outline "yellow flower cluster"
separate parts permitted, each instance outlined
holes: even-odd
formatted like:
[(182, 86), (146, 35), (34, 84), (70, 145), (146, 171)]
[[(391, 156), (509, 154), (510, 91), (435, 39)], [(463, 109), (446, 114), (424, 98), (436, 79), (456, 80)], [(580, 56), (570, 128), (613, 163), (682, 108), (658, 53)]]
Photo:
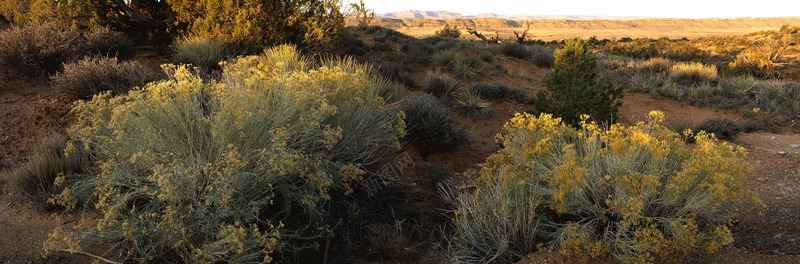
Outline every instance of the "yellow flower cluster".
[[(517, 219), (522, 215), (535, 215), (542, 221), (560, 228), (550, 243), (555, 247), (583, 258), (598, 256), (608, 253), (626, 262), (647, 263), (662, 262), (674, 256), (688, 256), (699, 253), (712, 252), (732, 241), (730, 232), (727, 228), (735, 216), (737, 206), (756, 200), (746, 191), (743, 175), (750, 166), (740, 160), (746, 154), (741, 147), (717, 142), (715, 138), (703, 133), (696, 136), (697, 144), (691, 148), (687, 147), (678, 134), (662, 126), (664, 114), (654, 110), (648, 116), (649, 120), (630, 127), (615, 124), (603, 131), (596, 123), (587, 122), (589, 116), (583, 116), (578, 129), (567, 127), (559, 119), (546, 114), (536, 117), (526, 114), (518, 114), (505, 127), (498, 139), (506, 148), (488, 158), (478, 178), (478, 193), (499, 191), (492, 195), (480, 194), (487, 197), (503, 196), (511, 205), (521, 202), (514, 199), (536, 200), (533, 212), (508, 211), (511, 215), (497, 216), (502, 219)], [(479, 217), (472, 214), (461, 218)]]

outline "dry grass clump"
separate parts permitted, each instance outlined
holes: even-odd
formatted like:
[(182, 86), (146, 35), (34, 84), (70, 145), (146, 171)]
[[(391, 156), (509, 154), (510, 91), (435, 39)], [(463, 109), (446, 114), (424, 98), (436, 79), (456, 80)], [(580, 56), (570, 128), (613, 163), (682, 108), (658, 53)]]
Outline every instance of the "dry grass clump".
[(714, 82), (719, 79), (717, 68), (712, 65), (708, 65), (698, 62), (691, 62), (687, 63), (678, 63), (672, 66), (669, 73), (670, 78), (676, 81), (684, 83), (691, 83)]
[(434, 53), (431, 57), (432, 66), (440, 70), (451, 68), (455, 59), (463, 59), (463, 56), (455, 50), (447, 50), (442, 50)]
[(171, 46), (175, 54), (173, 59), (175, 63), (184, 64), (190, 64), (208, 71), (221, 69), (219, 63), (226, 60), (229, 56), (227, 43), (221, 40), (209, 37), (199, 36), (188, 36), (179, 39)]
[(133, 61), (120, 61), (115, 58), (95, 58), (87, 57), (77, 62), (64, 65), (64, 71), (52, 77), (52, 82), (53, 86), (60, 94), (73, 96), (84, 99), (88, 99), (97, 94), (108, 91), (115, 95), (126, 93), (133, 88), (143, 86), (148, 83), (161, 79), (162, 76), (147, 66), (139, 62)]
[(579, 129), (571, 128), (547, 113), (537, 117), (521, 113), (507, 123), (497, 141), (505, 148), (488, 158), (481, 171), (471, 173), (476, 185), (475, 192), (461, 196), (455, 216), (458, 242), (454, 251), (456, 260), (468, 263), (513, 262), (523, 255), (538, 249), (540, 245), (583, 260), (608, 255), (628, 263), (658, 263), (666, 261), (680, 261), (697, 254), (714, 252), (734, 240), (729, 228), (736, 216), (736, 208), (756, 200), (748, 191), (744, 173), (750, 166), (740, 160), (744, 154), (743, 148), (716, 141), (714, 137), (704, 133), (696, 134), (696, 147), (688, 149), (679, 135), (660, 125), (664, 115), (659, 112), (651, 112), (649, 120), (628, 128), (617, 124), (606, 130), (585, 121), (590, 117), (584, 116)]
[(96, 159), (97, 171), (85, 179), (73, 181), (56, 199), (59, 204), (71, 208), (81, 201), (75, 196), (87, 193), (98, 200), (93, 206), (103, 215), (95, 227), (63, 228), (56, 229), (44, 246), (48, 254), (63, 249), (79, 250), (85, 245), (101, 244), (112, 252), (121, 252), (120, 262), (242, 263), (253, 262), (319, 262), (323, 254), (316, 251), (316, 243), (330, 237), (331, 231), (325, 221), (332, 212), (323, 207), (334, 192), (349, 193), (351, 183), (365, 174), (360, 164), (371, 164), (394, 148), (399, 148), (405, 125), (395, 104), (390, 104), (381, 96), (387, 83), (371, 74), (369, 68), (346, 60), (323, 61), (319, 68), (289, 45), (268, 49), (263, 55), (237, 58), (225, 67), (224, 81), (204, 80), (183, 66), (169, 66), (170, 78), (113, 98), (107, 93), (88, 101), (80, 101), (74, 110), (80, 121), (70, 131), (73, 145), (85, 146)]
[(73, 30), (62, 28), (52, 23), (30, 23), (20, 27), (14, 27), (0, 32), (0, 64), (16, 69), (26, 75), (43, 79), (60, 70), (63, 63), (77, 59), (85, 55), (87, 51), (87, 39)]
[(666, 73), (671, 70), (675, 63), (669, 59), (658, 57), (654, 57), (656, 58), (651, 58), (639, 63), (638, 66), (639, 69), (650, 73)]
[(533, 64), (539, 67), (544, 68), (552, 68), (555, 64), (554, 51), (544, 47), (539, 46), (535, 46), (530, 49), (531, 51), (530, 59)]
[(55, 179), (60, 176), (71, 177), (75, 174), (82, 174), (86, 173), (88, 158), (87, 154), (83, 151), (79, 150), (74, 150), (69, 156), (65, 155), (65, 149), (67, 146), (67, 141), (65, 137), (61, 136), (51, 136), (42, 141), (28, 158), (26, 162), (18, 165), (14, 167), (6, 174), (5, 178), (9, 179), (16, 190), (30, 198), (33, 203), (44, 208), (47, 208), (53, 205), (48, 204), (47, 200), (62, 191), (64, 187), (56, 185)]

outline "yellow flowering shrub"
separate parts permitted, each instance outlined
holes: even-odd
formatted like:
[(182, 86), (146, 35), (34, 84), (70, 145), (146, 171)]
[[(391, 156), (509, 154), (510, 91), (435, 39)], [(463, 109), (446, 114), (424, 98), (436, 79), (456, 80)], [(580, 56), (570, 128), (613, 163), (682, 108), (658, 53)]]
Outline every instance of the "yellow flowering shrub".
[(77, 104), (74, 110), (80, 122), (69, 130), (74, 144), (84, 144), (97, 161), (96, 173), (82, 179), (63, 178), (58, 182), (71, 184), (55, 201), (71, 208), (90, 200), (103, 215), (96, 227), (81, 229), (62, 228), (55, 231), (44, 246), (48, 252), (65, 248), (76, 250), (90, 244), (103, 243), (127, 254), (126, 259), (146, 262), (229, 263), (288, 261), (293, 258), (281, 258), (303, 250), (316, 248), (315, 239), (328, 237), (331, 233), (323, 222), (326, 212), (320, 208), (334, 190), (347, 193), (349, 184), (364, 175), (360, 165), (376, 161), (385, 149), (399, 147), (398, 139), (404, 135), (402, 116), (396, 105), (382, 96), (388, 84), (375, 77), (368, 68), (349, 61), (330, 61), (316, 67), (288, 45), (267, 50), (264, 55), (239, 58), (226, 65), (223, 81), (203, 80), (185, 67), (165, 66), (170, 78), (116, 97), (106, 93)]
[(607, 129), (600, 129), (597, 124), (587, 122), (588, 116), (581, 116), (580, 129), (574, 129), (563, 124), (560, 119), (547, 114), (537, 117), (520, 113), (508, 123), (497, 139), (505, 148), (488, 158), (481, 171), (472, 173), (476, 186), (475, 193), (462, 197), (458, 209), (462, 214), (454, 219), (462, 244), (462, 258), (479, 262), (502, 259), (508, 260), (536, 250), (537, 243), (543, 243), (565, 254), (584, 259), (608, 254), (628, 263), (647, 263), (679, 260), (694, 254), (712, 252), (733, 241), (728, 226), (733, 220), (740, 205), (756, 201), (747, 190), (743, 174), (750, 166), (740, 160), (746, 154), (743, 148), (718, 141), (713, 136), (702, 132), (695, 136), (697, 144), (688, 148), (679, 135), (660, 124), (664, 118), (662, 112), (650, 112), (649, 121), (627, 127), (616, 124)]

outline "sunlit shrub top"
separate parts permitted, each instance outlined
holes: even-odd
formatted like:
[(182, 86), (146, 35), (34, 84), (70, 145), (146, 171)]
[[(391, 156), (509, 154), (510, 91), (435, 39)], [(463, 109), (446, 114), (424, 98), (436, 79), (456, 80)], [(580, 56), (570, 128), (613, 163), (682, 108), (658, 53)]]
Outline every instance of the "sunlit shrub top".
[(316, 66), (287, 45), (267, 50), (264, 55), (239, 58), (226, 65), (223, 81), (205, 81), (184, 67), (166, 66), (171, 78), (113, 98), (107, 93), (78, 104), (74, 110), (80, 122), (69, 131), (74, 143), (82, 142), (98, 160), (98, 173), (83, 178), (63, 177), (60, 182), (73, 184), (56, 200), (63, 205), (74, 206), (86, 201), (87, 192), (103, 215), (96, 227), (79, 230), (59, 230), (52, 234), (45, 248), (53, 250), (63, 247), (75, 249), (87, 244), (103, 242), (127, 252), (128, 258), (146, 261), (168, 261), (176, 258), (189, 263), (242, 262), (267, 261), (306, 248), (314, 248), (315, 239), (328, 236), (329, 232), (322, 222), (326, 212), (318, 207), (335, 188), (347, 193), (349, 184), (363, 175), (359, 164), (374, 162), (388, 148), (399, 147), (398, 139), (404, 135), (403, 117), (395, 105), (381, 96), (390, 84), (374, 77), (370, 70), (349, 60), (328, 61)]
[[(718, 141), (713, 136), (702, 132), (696, 135), (697, 144), (688, 148), (678, 134), (661, 125), (663, 113), (650, 112), (649, 120), (629, 127), (616, 124), (607, 129), (601, 129), (584, 115), (577, 130), (546, 113), (536, 117), (529, 114), (519, 114), (507, 123), (497, 140), (505, 148), (489, 158), (480, 172), (473, 175), (477, 186), (476, 197), (493, 197), (494, 202), (464, 200), (459, 207), (462, 217), (456, 219), (463, 233), (474, 234), (463, 230), (475, 227), (469, 223), (487, 218), (470, 212), (487, 212), (475, 207), (484, 204), (500, 204), (509, 215), (495, 216), (497, 223), (483, 226), (508, 226), (519, 219), (536, 217), (537, 235), (546, 234), (544, 240), (563, 253), (584, 258), (609, 254), (626, 262), (651, 262), (681, 259), (692, 254), (715, 251), (733, 240), (728, 227), (732, 222), (740, 205), (755, 200), (747, 191), (743, 174), (750, 166), (740, 160), (746, 154), (743, 148)], [(523, 254), (536, 249), (513, 249)], [(525, 197), (526, 203), (513, 201)], [(489, 196), (484, 192), (500, 192)]]

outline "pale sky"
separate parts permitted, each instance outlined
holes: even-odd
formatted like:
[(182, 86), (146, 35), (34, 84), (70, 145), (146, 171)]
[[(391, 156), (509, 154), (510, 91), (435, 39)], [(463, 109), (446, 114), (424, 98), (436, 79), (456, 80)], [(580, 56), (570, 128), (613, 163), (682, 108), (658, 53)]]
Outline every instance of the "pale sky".
[[(364, 0), (367, 8), (374, 9), (376, 13), (394, 12), (407, 10), (448, 11), (457, 12), (463, 15), (474, 15), (480, 13), (494, 13), (504, 15), (526, 14), (531, 15), (584, 15), (668, 17), (683, 18), (704, 18), (759, 17), (775, 17), (800, 16), (800, 0), (752, 0), (748, 1), (732, 0), (662, 0), (655, 1), (644, 0), (494, 0)], [(345, 0), (345, 2), (357, 2), (357, 0)]]

